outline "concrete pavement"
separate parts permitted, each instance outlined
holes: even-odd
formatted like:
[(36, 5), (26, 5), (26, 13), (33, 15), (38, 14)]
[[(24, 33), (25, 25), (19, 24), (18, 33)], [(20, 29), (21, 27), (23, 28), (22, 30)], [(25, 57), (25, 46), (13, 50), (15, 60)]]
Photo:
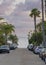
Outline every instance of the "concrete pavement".
[(11, 53), (7, 54), (0, 54), (0, 65), (45, 65), (45, 64), (39, 57), (39, 56), (34, 54), (26, 49), (18, 49), (11, 51)]

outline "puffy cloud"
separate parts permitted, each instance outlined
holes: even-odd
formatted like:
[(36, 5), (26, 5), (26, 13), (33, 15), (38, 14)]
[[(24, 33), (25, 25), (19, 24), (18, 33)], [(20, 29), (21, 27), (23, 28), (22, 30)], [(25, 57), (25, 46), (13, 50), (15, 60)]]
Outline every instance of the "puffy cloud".
[(24, 3), (25, 3), (25, 0), (15, 0), (15, 4)]
[(13, 13), (17, 11), (25, 11), (30, 10), (35, 7), (40, 9), (40, 0), (35, 1), (37, 0), (0, 0), (1, 4), (3, 1), (3, 3), (0, 7), (0, 14), (7, 15), (5, 16), (10, 15)]
[(16, 7), (14, 5), (10, 5), (5, 12), (5, 15), (9, 15), (13, 12)]
[(0, 6), (3, 2), (3, 0), (0, 0)]
[(25, 0), (14, 0), (5, 12), (6, 15), (9, 15), (14, 12), (14, 9), (16, 9), (16, 5), (20, 4), (21, 3), (25, 3)]
[(22, 4), (22, 3), (18, 5), (17, 10), (18, 10), (22, 11), (20, 10), (24, 11), (28, 11), (34, 9), (32, 8), (36, 8), (41, 9), (41, 4), (40, 0), (34, 1), (36, 0), (25, 0), (25, 4)]

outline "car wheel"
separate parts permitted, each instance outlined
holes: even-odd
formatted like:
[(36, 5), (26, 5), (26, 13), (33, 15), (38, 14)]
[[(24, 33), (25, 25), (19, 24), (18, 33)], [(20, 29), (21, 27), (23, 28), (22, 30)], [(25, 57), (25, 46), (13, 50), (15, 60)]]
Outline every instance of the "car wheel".
[(9, 51), (6, 53), (11, 53)]

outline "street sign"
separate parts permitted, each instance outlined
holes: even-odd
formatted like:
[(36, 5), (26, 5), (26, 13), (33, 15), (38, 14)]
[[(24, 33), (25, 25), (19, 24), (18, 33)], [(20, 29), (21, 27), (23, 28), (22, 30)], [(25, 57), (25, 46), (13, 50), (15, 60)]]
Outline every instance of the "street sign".
[(45, 18), (46, 16), (46, 0), (45, 1)]

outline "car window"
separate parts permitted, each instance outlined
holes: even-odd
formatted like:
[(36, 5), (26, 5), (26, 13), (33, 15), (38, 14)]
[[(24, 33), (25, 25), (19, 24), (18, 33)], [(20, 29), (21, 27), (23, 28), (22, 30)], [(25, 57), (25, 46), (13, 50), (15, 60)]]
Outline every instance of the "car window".
[(1, 46), (1, 48), (8, 48), (8, 46)]
[(44, 47), (39, 47), (37, 48), (42, 49)]

